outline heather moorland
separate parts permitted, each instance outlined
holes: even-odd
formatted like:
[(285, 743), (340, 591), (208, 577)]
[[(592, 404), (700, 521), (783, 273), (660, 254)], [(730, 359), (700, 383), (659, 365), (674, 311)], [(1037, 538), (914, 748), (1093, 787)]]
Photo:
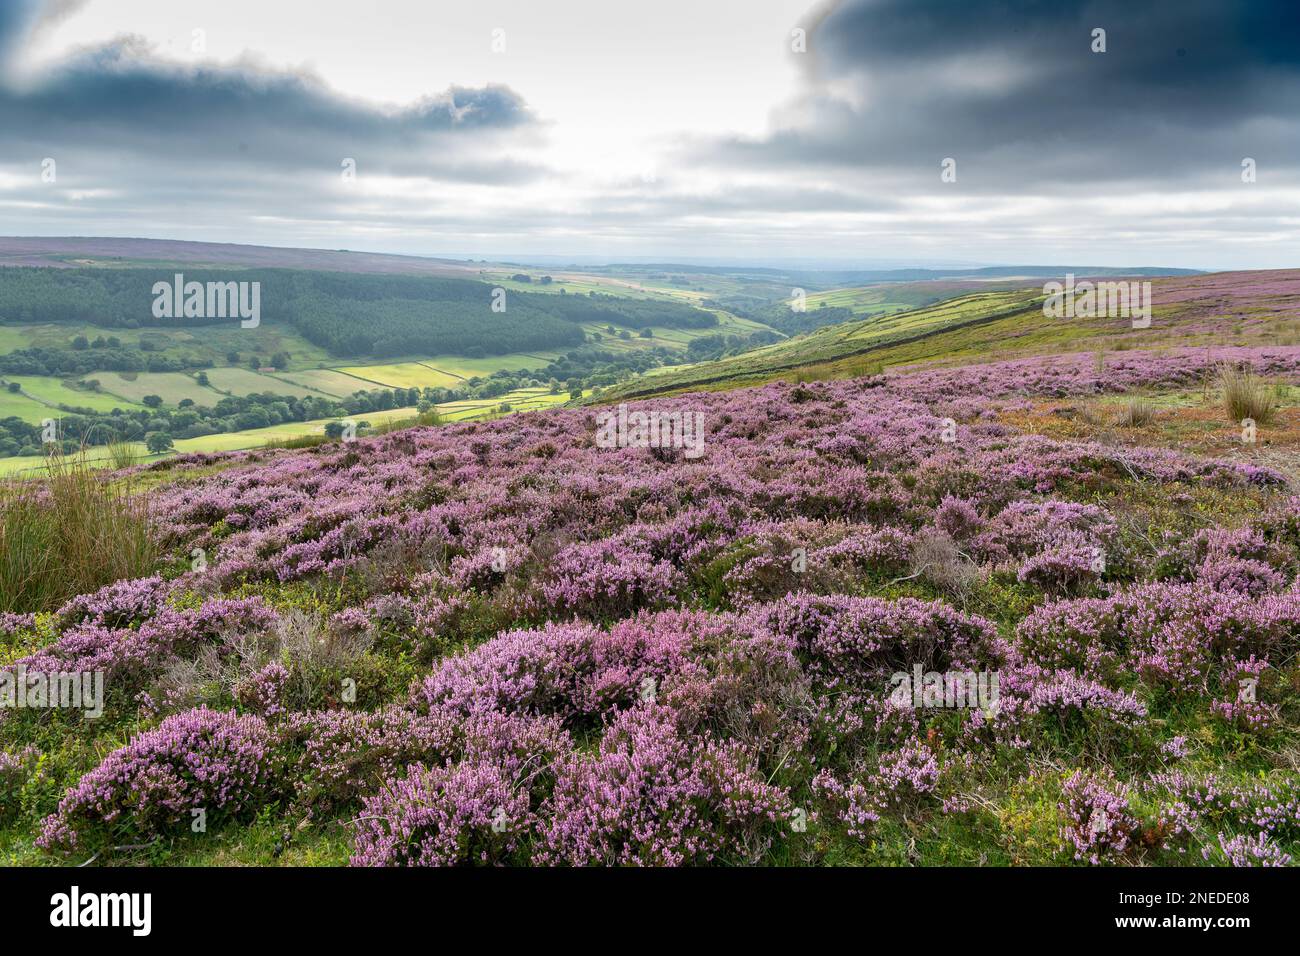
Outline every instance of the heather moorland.
[[(30, 674), (102, 673), (103, 713), (15, 708), (0, 719), (0, 850), (11, 863), (290, 863), (332, 865), (885, 864), (1273, 865), (1290, 863), (1300, 843), (1300, 781), (1295, 772), (1300, 711), (1300, 498), (1293, 493), (1295, 403), (1300, 347), (1247, 344), (1165, 350), (1080, 350), (965, 366), (933, 367), (536, 412), (493, 421), (418, 427), (302, 448), (181, 456), (88, 480), (126, 492), (149, 526), (154, 548), (120, 581), (9, 610), (0, 621), (2, 663)], [(613, 414), (636, 421), (698, 422), (698, 443), (600, 439)], [(1189, 302), (1186, 322), (1202, 323), (1213, 309)]]

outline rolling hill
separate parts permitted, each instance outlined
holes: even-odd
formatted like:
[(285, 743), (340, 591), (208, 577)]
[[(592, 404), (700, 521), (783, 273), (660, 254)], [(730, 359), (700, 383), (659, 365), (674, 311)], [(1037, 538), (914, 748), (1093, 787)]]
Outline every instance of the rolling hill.
[(625, 383), (604, 393), (602, 401), (758, 384), (776, 379), (844, 378), (877, 373), (896, 366), (965, 364), (1030, 356), (1077, 352), (1145, 350), (1214, 345), (1291, 345), (1300, 342), (1300, 269), (1191, 275), (1152, 279), (1153, 320), (1149, 328), (1135, 329), (1128, 318), (1050, 318), (1042, 312), (1044, 296), (1039, 288), (970, 294), (932, 306), (826, 327), (741, 355), (664, 370)]

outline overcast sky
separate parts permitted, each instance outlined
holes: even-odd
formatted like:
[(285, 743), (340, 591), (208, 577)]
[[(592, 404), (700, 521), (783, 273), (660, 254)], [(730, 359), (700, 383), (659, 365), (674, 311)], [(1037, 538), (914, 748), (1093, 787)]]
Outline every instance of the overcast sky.
[[(1300, 266), (1300, 6), (1293, 1), (978, 0), (659, 0), (652, 4), (590, 0), (408, 0), (303, 0), (0, 0), (0, 234), (142, 236), (431, 254), (903, 258), (1012, 263), (1262, 268)], [(1242, 181), (1245, 159), (1254, 160), (1255, 182)], [(943, 181), (944, 160), (954, 159), (955, 181)], [(1096, 29), (1105, 30), (1105, 52), (1094, 52)]]

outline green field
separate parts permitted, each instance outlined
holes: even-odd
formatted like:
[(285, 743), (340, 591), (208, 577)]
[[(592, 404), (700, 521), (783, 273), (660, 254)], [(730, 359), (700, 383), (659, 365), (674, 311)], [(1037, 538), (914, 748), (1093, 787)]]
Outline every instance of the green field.
[(558, 357), (558, 353), (513, 353), (506, 355), (483, 358), (472, 358), (460, 356), (435, 356), (421, 360), (422, 364), (462, 379), (468, 379), (474, 377), (485, 377), (498, 370), (503, 369), (514, 372), (541, 369), (551, 360), (541, 355), (550, 354)]
[[(698, 305), (705, 300), (733, 297), (750, 298), (757, 302), (784, 300), (790, 294), (791, 282), (785, 277), (762, 271), (750, 274), (741, 269), (734, 274), (673, 269), (665, 271), (631, 266), (610, 266), (590, 272), (523, 267), (506, 271), (499, 268), (484, 269), (478, 277), (508, 289), (540, 292), (582, 294), (593, 292), (632, 297), (683, 301)], [(509, 277), (520, 273), (532, 276), (532, 283), (517, 282)], [(539, 279), (548, 274), (554, 281), (548, 285), (541, 285)]]
[(615, 324), (615, 334), (609, 334), (606, 323), (583, 323), (583, 327), (589, 336), (596, 334), (602, 337), (594, 344), (612, 351), (638, 351), (657, 347), (682, 351), (695, 339), (715, 335), (746, 335), (758, 331), (775, 331), (766, 325), (719, 310), (710, 310), (719, 318), (716, 326), (700, 329), (652, 328), (652, 337), (642, 337), (639, 330), (628, 330), (630, 338), (622, 338), (618, 334), (622, 329)]
[(39, 424), (46, 418), (53, 417), (54, 411), (47, 406), (39, 403), (28, 397), (20, 394), (12, 394), (6, 389), (0, 389), (0, 418), (16, 417), (29, 424)]
[[(323, 419), (305, 422), (286, 423), (265, 428), (217, 434), (188, 439), (177, 439), (174, 446), (177, 453), (221, 452), (261, 447), (269, 442), (324, 433), (325, 424), (341, 419)], [(43, 470), (45, 463), (44, 456), (27, 456), (0, 459), (0, 474), (11, 474)], [(366, 413), (355, 417), (356, 423), (367, 422), (373, 425), (414, 417), (418, 412), (414, 407)], [(84, 457), (89, 462), (102, 464), (107, 462), (109, 451), (100, 445), (85, 450)], [(157, 460), (167, 455), (148, 455), (142, 443), (131, 443), (137, 457), (137, 463)]]
[[(38, 476), (45, 471), (46, 457), (39, 456), (17, 456), (0, 459), (0, 476), (25, 475)], [(92, 446), (80, 455), (86, 461), (97, 466), (108, 463), (109, 451), (105, 446)], [(130, 443), (137, 456), (137, 461), (152, 460), (163, 456), (148, 456), (142, 443)]]
[(92, 341), (98, 337), (117, 337), (125, 346), (136, 347), (144, 337), (157, 347), (150, 353), (174, 358), (185, 357), (199, 364), (227, 365), (227, 353), (238, 352), (243, 360), (256, 354), (267, 358), (280, 351), (290, 355), (289, 369), (304, 369), (337, 361), (324, 350), (310, 343), (291, 327), (264, 316), (260, 325), (254, 329), (242, 329), (237, 322), (187, 329), (176, 327), (153, 327), (134, 329), (101, 327), (85, 324), (38, 323), (17, 325), (0, 325), (0, 354), (27, 348), (69, 348), (74, 338), (80, 335)]
[(37, 401), (51, 406), (64, 405), (72, 407), (87, 408), (100, 412), (110, 412), (116, 409), (126, 410), (142, 407), (137, 403), (125, 400), (117, 396), (89, 390), (73, 388), (69, 384), (54, 377), (13, 375), (0, 377), (0, 381), (20, 383), (23, 393)]
[(374, 425), (415, 417), (418, 411), (412, 407), (364, 413), (347, 419), (322, 419), (303, 422), (285, 423), (265, 428), (217, 434), (175, 441), (175, 448), (178, 453), (230, 451), (259, 447), (268, 442), (306, 436), (323, 434), (325, 426), (332, 421), (352, 420), (359, 425), (364, 421)]
[(310, 390), (339, 398), (347, 397), (360, 390), (367, 390), (375, 387), (371, 382), (361, 381), (355, 377), (333, 369), (313, 369), (295, 372), (289, 371), (276, 373), (277, 378), (303, 387)]
[(480, 399), (440, 404), (437, 408), (445, 421), (464, 421), (493, 414), (504, 404), (508, 404), (513, 412), (530, 411), (559, 406), (568, 401), (567, 393), (551, 395), (546, 388), (524, 388), (493, 399)]
[(464, 383), (456, 376), (416, 362), (379, 365), (341, 367), (337, 370), (358, 380), (358, 388), (372, 389), (378, 386), (393, 388), (455, 387)]
[[(325, 426), (332, 421), (352, 420), (359, 424), (366, 422), (373, 426), (416, 418), (418, 411), (413, 407), (362, 413), (347, 419), (334, 418), (281, 424), (270, 427), (175, 440), (176, 453), (207, 453), (257, 448), (272, 442), (324, 433)], [(540, 410), (561, 405), (568, 401), (567, 393), (553, 395), (543, 388), (518, 389), (497, 398), (444, 403), (436, 407), (445, 422), (459, 422), (502, 414), (501, 406), (508, 403), (511, 413)], [(0, 476), (42, 471), (46, 465), (44, 455), (0, 458)], [(107, 464), (108, 450), (100, 445), (85, 450), (84, 457), (90, 463)], [(131, 443), (139, 462), (153, 461), (168, 456), (147, 454), (142, 443)], [(33, 424), (48, 416), (48, 409), (26, 399), (34, 409), (43, 410)], [(6, 408), (6, 399), (22, 399), (0, 391), (0, 413)]]
[[(565, 271), (552, 271), (533, 267), (521, 268), (509, 271), (487, 270), (478, 276), (484, 281), (512, 290), (558, 294), (583, 295), (591, 293), (641, 297), (666, 298), (686, 297), (674, 290), (656, 288), (637, 282), (611, 276), (601, 276)], [(533, 276), (533, 282), (522, 282), (509, 278), (515, 274), (524, 274)], [(539, 280), (545, 275), (551, 275), (554, 282), (544, 285)]]
[(239, 367), (221, 367), (206, 370), (211, 387), (235, 395), (246, 395), (254, 393), (266, 392), (293, 397), (305, 397), (320, 394), (312, 389), (280, 379), (277, 374), (266, 374)]
[(168, 405), (176, 405), (187, 397), (200, 405), (212, 405), (221, 398), (220, 393), (211, 388), (202, 386), (189, 374), (178, 372), (154, 372), (124, 373), (104, 371), (90, 373), (84, 378), (99, 380), (102, 390), (133, 402), (140, 402), (146, 395), (157, 395)]
[(545, 354), (515, 353), (485, 358), (472, 358), (460, 356), (435, 356), (415, 362), (407, 362), (337, 367), (336, 371), (363, 381), (359, 387), (385, 386), (390, 388), (431, 387), (455, 388), (464, 385), (467, 380), (477, 377), (484, 378), (499, 370), (518, 372), (543, 369), (551, 359)]
[(0, 325), (0, 354), (6, 353), (20, 349), (30, 347), (34, 344), (28, 332), (34, 326), (17, 327)]
[(897, 283), (889, 282), (808, 293), (807, 308), (813, 310), (822, 306), (847, 308), (857, 314), (877, 315), (923, 308), (964, 295), (1022, 288), (1041, 287), (1041, 282), (1018, 279), (952, 279)]

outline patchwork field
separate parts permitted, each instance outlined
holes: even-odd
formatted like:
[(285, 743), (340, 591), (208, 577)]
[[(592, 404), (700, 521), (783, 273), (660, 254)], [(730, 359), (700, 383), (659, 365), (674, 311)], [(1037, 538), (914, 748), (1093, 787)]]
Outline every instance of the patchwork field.
[(338, 398), (347, 397), (357, 391), (375, 387), (373, 383), (333, 369), (312, 369), (294, 372), (290, 371), (276, 373), (277, 378), (299, 385), (313, 392), (318, 392)]
[(98, 380), (103, 391), (138, 404), (146, 395), (157, 395), (168, 405), (175, 405), (187, 398), (201, 405), (214, 404), (222, 395), (214, 389), (199, 385), (193, 376), (179, 372), (154, 372), (125, 373), (102, 371), (89, 374), (84, 378)]
[(278, 373), (260, 373), (247, 368), (233, 367), (218, 367), (205, 370), (212, 388), (235, 395), (245, 395), (253, 393), (266, 392), (295, 397), (305, 397), (320, 393), (316, 390), (282, 379)]
[[(178, 439), (175, 443), (176, 453), (229, 451), (261, 447), (269, 442), (307, 436), (324, 434), (325, 426), (336, 419), (323, 419), (314, 421), (287, 423), (263, 428), (210, 435), (191, 439)], [(376, 426), (388, 422), (412, 418), (418, 413), (414, 407), (368, 412), (351, 418), (359, 425), (364, 421)]]
[(568, 393), (550, 394), (546, 388), (517, 389), (505, 395), (489, 400), (479, 400), (444, 403), (437, 406), (440, 413), (446, 421), (464, 421), (487, 416), (501, 411), (503, 405), (508, 405), (512, 412), (534, 411), (540, 409), (556, 407), (563, 404), (569, 400)]
[[(242, 430), (174, 441), (174, 452), (161, 455), (149, 454), (141, 442), (128, 442), (138, 462), (156, 461), (174, 454), (197, 452), (207, 453), (258, 448), (273, 442), (321, 434), (329, 422), (349, 420), (374, 426), (415, 418), (419, 411), (414, 406), (368, 412), (346, 417), (286, 423), (264, 428)], [(567, 393), (551, 395), (546, 388), (524, 388), (494, 398), (449, 402), (435, 406), (445, 422), (462, 422), (558, 407), (570, 400)], [(50, 408), (0, 390), (0, 419), (12, 413), (36, 425), (51, 416)], [(46, 471), (46, 458), (38, 455), (0, 458), (0, 475), (37, 475)], [(76, 456), (96, 466), (107, 465), (110, 455), (106, 448), (94, 445)]]
[(351, 376), (360, 383), (357, 388), (372, 388), (378, 386), (393, 388), (455, 387), (464, 381), (461, 377), (417, 362), (341, 367), (336, 371)]
[(935, 280), (920, 282), (898, 283), (884, 283), (814, 292), (808, 295), (806, 302), (808, 310), (824, 306), (849, 308), (856, 313), (891, 313), (924, 307), (973, 292), (1010, 290), (1018, 288), (1042, 287), (1042, 280)]
[(21, 386), (23, 393), (39, 401), (52, 406), (63, 405), (90, 409), (102, 412), (110, 412), (115, 409), (129, 409), (143, 406), (118, 396), (85, 389), (74, 388), (59, 379), (44, 376), (0, 375), (2, 382), (16, 382)]
[(261, 355), (267, 358), (280, 351), (291, 356), (290, 368), (305, 368), (334, 361), (326, 351), (311, 344), (296, 331), (271, 317), (264, 316), (261, 325), (254, 329), (241, 329), (237, 323), (207, 326), (200, 329), (187, 329), (179, 327), (109, 328), (82, 323), (58, 323), (0, 324), (0, 354), (28, 348), (67, 348), (75, 337), (82, 336), (92, 341), (98, 337), (115, 337), (128, 347), (137, 347), (143, 337), (155, 346), (153, 354), (191, 359), (197, 363), (209, 362), (215, 365), (226, 365), (228, 353), (235, 352), (243, 356)]

